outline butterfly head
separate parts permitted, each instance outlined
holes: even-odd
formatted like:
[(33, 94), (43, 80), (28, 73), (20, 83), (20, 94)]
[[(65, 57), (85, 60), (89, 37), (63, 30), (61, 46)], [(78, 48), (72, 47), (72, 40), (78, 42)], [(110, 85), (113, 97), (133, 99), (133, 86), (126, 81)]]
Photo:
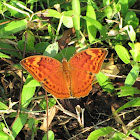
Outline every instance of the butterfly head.
[(64, 57), (62, 60), (62, 64), (64, 62), (68, 62), (67, 61)]

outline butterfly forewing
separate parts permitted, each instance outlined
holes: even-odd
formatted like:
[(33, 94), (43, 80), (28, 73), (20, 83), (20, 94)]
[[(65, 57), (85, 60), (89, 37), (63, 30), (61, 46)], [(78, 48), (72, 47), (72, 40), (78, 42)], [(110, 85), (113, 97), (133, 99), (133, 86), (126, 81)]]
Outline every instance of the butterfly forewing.
[(90, 48), (92, 49), (87, 49), (75, 55), (69, 60), (69, 64), (72, 69), (76, 69), (81, 70), (88, 71), (96, 74), (97, 73), (101, 70), (100, 69), (105, 57), (106, 57), (108, 51), (104, 49), (96, 48)]
[(38, 81), (40, 82), (41, 81), (50, 75), (54, 73), (62, 67), (62, 64), (60, 62), (53, 58), (45, 56), (30, 56), (32, 57), (28, 57), (24, 59), (20, 62), (23, 67)]

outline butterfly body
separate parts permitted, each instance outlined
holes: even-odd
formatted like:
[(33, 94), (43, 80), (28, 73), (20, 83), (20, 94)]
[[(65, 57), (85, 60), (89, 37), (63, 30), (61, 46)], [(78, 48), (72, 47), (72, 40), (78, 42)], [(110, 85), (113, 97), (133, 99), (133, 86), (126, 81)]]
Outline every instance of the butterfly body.
[(56, 98), (63, 99), (74, 97), (83, 97), (89, 94), (89, 93), (92, 88), (92, 82), (96, 79), (95, 74), (98, 73), (105, 58), (108, 52), (104, 49), (91, 48), (93, 49), (87, 49), (77, 54), (70, 58), (70, 59), (67, 63), (66, 59), (63, 59), (61, 64), (58, 60), (47, 56), (39, 56), (41, 55), (28, 57), (21, 61), (21, 64), (34, 78), (35, 79), (40, 82), (44, 89), (45, 89), (50, 93), (56, 97)]

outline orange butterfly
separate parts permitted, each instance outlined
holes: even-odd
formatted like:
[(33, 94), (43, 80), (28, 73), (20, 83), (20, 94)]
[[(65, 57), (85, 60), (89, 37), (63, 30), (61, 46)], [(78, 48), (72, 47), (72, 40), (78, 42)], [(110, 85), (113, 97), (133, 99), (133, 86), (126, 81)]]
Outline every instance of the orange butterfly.
[(82, 97), (87, 96), (92, 88), (92, 82), (96, 79), (95, 76), (100, 70), (103, 62), (108, 52), (107, 50), (99, 48), (91, 48), (80, 52), (75, 55), (67, 62), (66, 58), (62, 60), (62, 63), (55, 59), (47, 56), (38, 55), (25, 58), (20, 62), (21, 64), (34, 78), (35, 79), (40, 82), (44, 89), (45, 89), (50, 93), (56, 97), (56, 98), (63, 99), (74, 97)]

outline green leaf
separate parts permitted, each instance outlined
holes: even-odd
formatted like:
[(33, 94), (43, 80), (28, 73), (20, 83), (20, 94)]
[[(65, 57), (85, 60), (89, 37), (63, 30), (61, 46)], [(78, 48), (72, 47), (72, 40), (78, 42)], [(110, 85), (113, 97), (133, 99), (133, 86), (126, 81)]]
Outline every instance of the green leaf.
[(5, 124), (2, 122), (0, 122), (0, 131), (4, 129), (5, 128)]
[[(55, 138), (53, 131), (49, 130), (48, 133), (48, 137), (49, 139), (48, 140), (54, 140), (54, 136)], [(47, 134), (46, 133), (42, 139), (43, 140), (47, 140)]]
[(20, 113), (18, 117), (16, 119), (12, 126), (12, 129), (11, 129), (13, 137), (16, 138), (16, 137), (19, 133), (23, 127), (26, 122), (28, 118), (28, 114), (22, 113)]
[(46, 47), (48, 48), (45, 49), (45, 53), (44, 51), (43, 55), (53, 57), (58, 53), (58, 47), (59, 49), (58, 42), (55, 42), (53, 43)]
[(132, 136), (139, 140), (140, 140), (140, 136), (138, 132), (137, 134), (134, 130), (131, 130), (129, 131)]
[(128, 10), (128, 0), (119, 0), (119, 1), (121, 5), (121, 12), (123, 16), (124, 18), (126, 14), (127, 14)]
[(56, 104), (56, 100), (54, 98), (50, 98), (48, 103), (49, 107), (50, 108)]
[[(14, 1), (10, 1), (8, 5), (8, 3), (5, 3), (3, 4), (7, 6), (9, 11), (10, 11), (11, 15), (12, 16), (18, 18), (25, 18), (27, 15), (29, 17), (30, 16), (28, 12), (24, 11), (23, 8), (22, 7), (24, 6), (25, 8), (26, 6), (26, 4), (25, 3), (21, 1), (13, 0)], [(22, 5), (22, 6), (21, 8), (19, 5), (19, 4)]]
[(116, 45), (115, 48), (115, 50), (122, 61), (127, 64), (130, 63), (130, 55), (127, 49), (121, 45)]
[(41, 86), (41, 84), (30, 75), (29, 75), (26, 80), (29, 82), (25, 82), (24, 87), (26, 88), (30, 87), (34, 87)]
[(68, 16), (63, 16), (62, 21), (64, 25), (68, 28), (72, 28), (73, 26), (73, 22), (72, 17)]
[(7, 134), (2, 131), (0, 131), (0, 139), (3, 140), (13, 140), (12, 137), (11, 137)]
[(100, 34), (103, 35), (103, 39), (105, 39), (107, 35), (106, 33), (107, 31), (105, 27), (101, 25), (101, 23), (94, 19), (90, 18), (86, 16), (82, 16), (81, 18), (86, 19), (84, 20), (88, 21), (99, 30)]
[[(94, 25), (92, 24), (94, 23), (92, 23), (87, 20), (86, 21), (87, 25), (87, 29), (88, 33), (89, 41), (91, 43), (95, 40), (97, 31)], [(90, 0), (88, 0), (88, 2), (86, 16), (92, 19), (96, 20), (96, 15), (94, 9), (91, 4)]]
[(1, 29), (0, 32), (0, 38), (4, 38), (2, 37), (5, 36), (7, 35), (7, 36), (18, 32), (23, 30), (26, 29), (27, 24), (27, 20), (25, 19), (23, 20), (15, 21), (9, 22), (11, 23), (6, 24), (6, 26)]
[(10, 56), (7, 55), (0, 52), (0, 58), (9, 58), (10, 60)]
[(31, 118), (30, 118), (27, 123), (29, 128), (33, 131), (34, 128), (35, 130), (35, 126), (36, 122), (35, 119)]
[(115, 130), (111, 127), (103, 127), (105, 128), (101, 128), (94, 131), (89, 134), (91, 135), (89, 135), (87, 140), (98, 140), (99, 138), (99, 137), (103, 136), (107, 136), (105, 135), (112, 133), (110, 132), (115, 132)]
[(59, 18), (57, 19), (61, 18), (62, 15), (60, 15), (62, 14), (57, 11), (52, 9), (47, 9), (44, 13), (43, 11), (44, 15), (43, 13), (44, 17), (50, 17)]
[(44, 52), (47, 47), (47, 46), (51, 45), (47, 42), (39, 42), (41, 43), (37, 43), (35, 46), (35, 49), (37, 53), (44, 53)]
[(127, 76), (125, 80), (125, 86), (132, 86), (135, 82), (138, 77), (139, 73), (139, 66), (135, 65), (131, 70)]
[(72, 4), (73, 16), (73, 25), (75, 29), (78, 40), (79, 42), (80, 38), (80, 12), (81, 14), (80, 9), (80, 1), (78, 0), (72, 0)]
[(103, 90), (108, 92), (109, 93), (115, 92), (114, 91), (114, 87), (110, 81), (110, 79), (105, 75), (101, 72), (100, 71), (97, 75), (96, 73), (96, 77), (99, 83), (99, 84), (103, 89)]
[(139, 25), (139, 19), (137, 17), (135, 12), (131, 11), (130, 11), (126, 14), (125, 18), (124, 22), (125, 20), (125, 25), (132, 25), (134, 29)]
[(128, 1), (129, 7), (132, 7), (136, 2), (136, 0), (130, 0)]
[(29, 104), (30, 103), (35, 92), (36, 87), (37, 86), (32, 84), (32, 87), (28, 87), (28, 82), (31, 86), (30, 82), (32, 79), (33, 78), (29, 75), (26, 79), (26, 83), (25, 81), (22, 91), (21, 102), (21, 107), (26, 108)]
[(2, 109), (7, 110), (8, 108), (8, 106), (1, 102), (0, 103), (0, 110), (4, 110)]
[(25, 31), (22, 37), (22, 41), (25, 42), (25, 33), (27, 35), (26, 44), (26, 50), (27, 52), (31, 52), (35, 50), (34, 46), (35, 38), (33, 33), (29, 30)]
[(132, 50), (130, 50), (130, 52), (135, 62), (140, 62), (140, 43), (138, 42), (134, 44), (133, 43), (129, 43), (130, 47), (131, 45)]
[(76, 50), (76, 48), (74, 47), (67, 47), (69, 48), (65, 48), (54, 57), (56, 59), (60, 61), (61, 62), (63, 58), (67, 59), (67, 60), (71, 59), (69, 58), (72, 57)]
[(136, 98), (128, 102), (119, 108), (116, 112), (119, 112), (126, 108), (133, 107), (135, 107), (140, 106), (140, 97), (139, 97), (137, 98)]
[(73, 15), (73, 10), (68, 10), (70, 11), (64, 11), (63, 14), (65, 16), (72, 17)]
[(39, 104), (40, 107), (44, 110), (47, 108), (46, 99), (42, 99)]
[(7, 53), (5, 54), (10, 54), (11, 56), (15, 56), (21, 59), (22, 59), (22, 57), (15, 48), (7, 43), (1, 42), (0, 43), (0, 52)]
[(110, 18), (111, 20), (113, 13), (113, 8), (112, 10), (111, 6), (108, 5), (105, 9), (105, 14), (109, 20)]
[(126, 135), (122, 133), (118, 131), (114, 133), (113, 137), (108, 140), (124, 140), (126, 136), (124, 136)]
[(117, 93), (118, 97), (130, 96), (134, 96), (134, 94), (140, 94), (140, 90), (134, 87), (126, 86), (121, 86), (120, 89), (121, 87), (121, 91)]
[[(44, 110), (46, 110), (47, 106), (46, 101), (46, 99), (42, 99), (39, 105), (40, 105), (40, 107)], [(50, 108), (56, 104), (56, 100), (53, 98), (49, 98), (48, 105), (49, 109)]]

